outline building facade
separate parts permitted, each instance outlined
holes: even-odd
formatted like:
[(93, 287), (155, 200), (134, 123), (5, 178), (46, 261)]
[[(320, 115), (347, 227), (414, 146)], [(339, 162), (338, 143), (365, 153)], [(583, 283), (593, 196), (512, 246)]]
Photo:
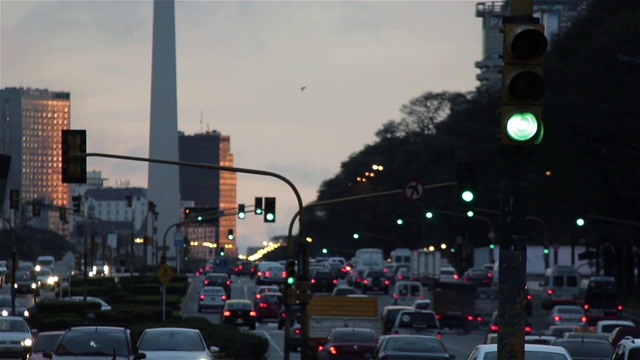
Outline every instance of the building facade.
[[(2, 123), (0, 127), (0, 152), (12, 156), (3, 210), (9, 218), (13, 218), (14, 224), (21, 224), (50, 229), (66, 236), (68, 235), (68, 224), (61, 220), (60, 212), (68, 208), (70, 200), (69, 185), (62, 183), (61, 170), (61, 130), (70, 129), (71, 115), (70, 92), (51, 91), (44, 89), (17, 87), (0, 89), (0, 103), (2, 114)], [(9, 209), (9, 195), (10, 190), (19, 190), (20, 209)], [(34, 210), (34, 203), (39, 211)]]

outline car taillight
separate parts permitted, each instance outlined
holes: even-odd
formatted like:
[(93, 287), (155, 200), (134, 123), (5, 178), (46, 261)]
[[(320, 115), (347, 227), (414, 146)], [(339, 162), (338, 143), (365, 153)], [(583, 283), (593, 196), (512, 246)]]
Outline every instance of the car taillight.
[(262, 273), (263, 272), (258, 271), (257, 273), (257, 277), (258, 275), (260, 277)]
[(295, 330), (294, 328), (294, 332), (295, 334), (299, 334), (301, 333), (301, 329), (300, 328), (296, 328)]
[(206, 266), (206, 270), (211, 270), (211, 266)]
[(287, 276), (287, 275), (286, 271), (283, 271), (281, 275), (282, 275), (282, 277), (286, 278)]
[(424, 294), (423, 296), (422, 294), (420, 297), (421, 300), (424, 300), (425, 298)]
[(531, 294), (527, 294), (527, 298), (528, 300), (532, 300), (532, 295)]
[(453, 277), (453, 278), (457, 280), (458, 278), (459, 280), (459, 275), (458, 274), (454, 274)]
[(364, 282), (364, 284), (368, 284), (369, 283), (368, 279), (365, 279)]
[(325, 346), (319, 345), (318, 348), (318, 352), (319, 352), (323, 351), (324, 347)]
[(393, 335), (399, 335), (399, 331), (397, 330), (396, 329), (393, 333)]
[(532, 331), (532, 327), (530, 326), (525, 326), (524, 330), (525, 330), (526, 333), (530, 333)]
[(475, 319), (479, 322), (482, 322), (483, 321), (483, 317), (481, 316), (477, 316), (477, 319)]
[(622, 311), (623, 309), (623, 305), (618, 305), (617, 307), (618, 311)]
[(388, 280), (386, 280), (384, 281), (385, 285), (389, 285), (390, 283), (390, 281)]
[(229, 280), (227, 280), (226, 284), (229, 285), (231, 285), (232, 282)]
[(260, 299), (262, 297), (261, 294), (256, 294), (256, 299)]
[(230, 316), (231, 316), (231, 312), (227, 310), (223, 312), (223, 316), (227, 317)]
[(555, 322), (556, 321), (557, 322), (561, 320), (561, 316), (557, 315), (556, 314), (553, 318)]
[(493, 275), (490, 271), (487, 275), (487, 276), (491, 278)]
[(356, 278), (356, 282), (361, 282), (361, 278)]
[(333, 355), (337, 355), (338, 351), (337, 350), (334, 346), (330, 346), (328, 351)]
[(336, 280), (335, 278), (333, 281), (334, 284), (337, 284), (338, 282), (337, 278)]
[(491, 325), (490, 328), (490, 330), (494, 332), (498, 331), (498, 326), (496, 325)]
[(242, 270), (243, 268), (243, 267), (241, 264), (239, 267), (238, 265), (238, 270)]
[(384, 273), (388, 273), (388, 269), (386, 268), (384, 268), (383, 271)]
[(584, 304), (583, 307), (586, 311), (587, 310), (590, 308), (590, 305), (588, 304)]
[(264, 308), (268, 307), (268, 304), (266, 303), (260, 303), (259, 306), (260, 308)]
[(436, 334), (437, 338), (441, 339), (443, 335), (442, 334), (439, 330)]
[(399, 297), (397, 296), (399, 295), (394, 293), (393, 295), (394, 299), (398, 299)]
[(226, 295), (222, 295), (221, 298), (223, 300), (227, 300), (227, 296)]
[(582, 316), (581, 319), (582, 322), (587, 322), (587, 320), (588, 320), (586, 316)]
[(253, 317), (257, 316), (256, 312), (252, 310), (252, 311), (249, 312), (249, 315)]
[(398, 275), (398, 277), (397, 278), (401, 280), (402, 278), (403, 280), (403, 276), (402, 275)]
[(205, 295), (200, 295), (199, 298), (200, 300), (204, 300), (206, 298)]
[(311, 283), (316, 283), (316, 281), (313, 277), (311, 280)]
[(547, 291), (548, 295), (552, 295), (554, 292), (554, 290), (552, 289), (548, 289)]
[(439, 319), (441, 318), (441, 315), (440, 314), (436, 314), (436, 318)]
[(469, 321), (473, 321), (474, 320), (474, 316), (472, 315), (468, 315), (467, 318)]
[(210, 282), (207, 280), (205, 280), (204, 283), (206, 285)]
[(281, 317), (286, 317), (287, 316), (286, 312), (282, 312), (281, 315)]
[(265, 277), (270, 277), (270, 271), (266, 271), (265, 273)]

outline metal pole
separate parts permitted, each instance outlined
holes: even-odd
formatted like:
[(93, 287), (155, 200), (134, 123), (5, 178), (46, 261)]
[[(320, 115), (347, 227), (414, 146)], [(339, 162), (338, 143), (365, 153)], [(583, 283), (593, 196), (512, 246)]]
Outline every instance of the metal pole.
[[(15, 231), (9, 220), (3, 217), (3, 218), (8, 224), (10, 228), (11, 233), (12, 249), (12, 264), (11, 275), (12, 273), (11, 279), (12, 279), (10, 284), (11, 288), (11, 314), (16, 315), (15, 307), (16, 305), (16, 291), (15, 286), (17, 269), (18, 261), (18, 257), (16, 241), (15, 236)], [(15, 218), (15, 210), (14, 212), (14, 220)]]
[(164, 283), (162, 286), (162, 322), (165, 322), (166, 314), (165, 316), (166, 310), (166, 286)]
[[(131, 277), (133, 275), (134, 251), (134, 226), (135, 228), (134, 221), (134, 210), (133, 201), (132, 199), (131, 212), (131, 226), (130, 247), (130, 273)], [(132, 198), (133, 200), (133, 195)]]
[[(87, 303), (88, 289), (88, 268), (87, 270), (88, 262), (88, 235), (86, 229), (83, 229), (84, 246), (83, 259), (84, 264), (83, 265), (83, 301)], [(84, 223), (84, 218), (83, 221)]]

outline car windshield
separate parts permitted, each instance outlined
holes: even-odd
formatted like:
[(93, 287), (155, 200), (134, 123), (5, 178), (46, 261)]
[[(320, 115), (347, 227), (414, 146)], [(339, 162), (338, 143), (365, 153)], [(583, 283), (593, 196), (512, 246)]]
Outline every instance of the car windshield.
[(559, 308), (557, 312), (557, 313), (562, 314), (581, 315), (583, 314), (583, 310), (581, 308), (577, 307), (578, 308)]
[(404, 328), (421, 327), (434, 328), (438, 328), (436, 318), (434, 314), (429, 312), (404, 312), (400, 314), (399, 327)]
[(37, 352), (49, 351), (53, 351), (56, 347), (60, 338), (62, 335), (62, 333), (58, 334), (39, 334), (33, 346), (32, 351)]
[(143, 352), (146, 351), (205, 351), (206, 347), (202, 340), (201, 336), (194, 331), (170, 330), (165, 330), (161, 331), (156, 331), (148, 332), (143, 334), (138, 345), (138, 350)]
[(367, 275), (367, 277), (385, 277), (384, 273), (380, 271), (376, 271), (374, 272), (369, 272)]
[(219, 287), (206, 287), (202, 289), (202, 294), (208, 294), (206, 295), (213, 294), (224, 294), (225, 292), (223, 288)]
[(19, 319), (9, 319), (0, 317), (0, 332), (30, 332), (30, 331), (27, 325), (23, 320)]
[(337, 288), (335, 291), (335, 295), (342, 295), (357, 294), (357, 291), (353, 288)]
[(401, 352), (422, 353), (426, 352), (431, 353), (445, 352), (443, 345), (435, 338), (431, 338), (427, 337), (418, 339), (401, 337), (389, 337), (384, 348), (385, 352)]
[(118, 356), (129, 356), (129, 348), (124, 331), (76, 331), (70, 330), (62, 337), (54, 355), (65, 356), (102, 355), (111, 357), (114, 353)]
[[(542, 351), (525, 351), (525, 360), (567, 360), (568, 358), (563, 354), (546, 352)], [(493, 351), (489, 352), (486, 352), (484, 356), (484, 360), (497, 360), (497, 351)]]
[(42, 268), (41, 270), (37, 272), (37, 276), (48, 276), (52, 275), (52, 271), (48, 268)]
[(208, 280), (211, 282), (215, 282), (219, 283), (226, 282), (227, 278), (224, 276), (208, 276), (207, 279)]
[(370, 331), (358, 331), (352, 330), (350, 331), (335, 331), (332, 338), (332, 342), (351, 343), (376, 343), (376, 336), (374, 332)]
[(268, 294), (262, 297), (262, 302), (269, 303), (278, 303), (279, 301), (279, 295), (276, 295)]
[(318, 271), (313, 274), (313, 278), (318, 279), (332, 279), (334, 278), (333, 274), (327, 271)]

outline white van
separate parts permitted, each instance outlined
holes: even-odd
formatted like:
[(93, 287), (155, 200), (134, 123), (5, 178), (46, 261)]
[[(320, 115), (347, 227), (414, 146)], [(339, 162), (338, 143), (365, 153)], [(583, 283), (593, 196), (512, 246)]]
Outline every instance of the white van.
[(403, 305), (412, 306), (415, 300), (421, 300), (430, 299), (427, 295), (426, 291), (421, 283), (412, 281), (399, 281), (395, 283), (393, 293), (393, 305)]
[(541, 300), (542, 308), (548, 310), (557, 305), (564, 305), (568, 304), (577, 305), (579, 298), (579, 288), (580, 276), (578, 272), (573, 266), (567, 265), (557, 265), (545, 270), (544, 280), (540, 284), (542, 291)]

